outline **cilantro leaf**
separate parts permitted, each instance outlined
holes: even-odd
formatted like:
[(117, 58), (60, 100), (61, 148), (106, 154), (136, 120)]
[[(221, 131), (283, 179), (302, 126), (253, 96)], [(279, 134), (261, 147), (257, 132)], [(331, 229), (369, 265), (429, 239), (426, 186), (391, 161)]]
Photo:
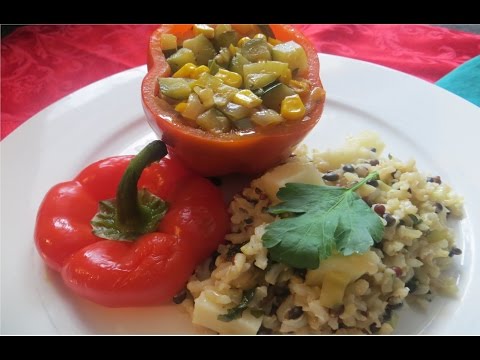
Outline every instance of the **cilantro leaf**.
[(269, 209), (272, 214), (292, 213), (296, 216), (278, 220), (268, 225), (262, 239), (265, 247), (269, 249), (269, 254), (274, 261), (280, 262), (296, 268), (318, 268), (320, 261), (329, 257), (334, 250), (346, 256), (356, 253), (366, 252), (375, 242), (379, 242), (383, 238), (384, 227), (380, 217), (354, 192), (361, 186), (371, 180), (378, 178), (378, 173), (374, 172), (349, 189), (330, 186), (321, 186), (297, 183), (288, 183), (278, 191), (277, 196), (283, 202)]
[(218, 320), (225, 322), (229, 322), (239, 318), (241, 317), (244, 310), (247, 309), (249, 303), (252, 301), (255, 294), (256, 289), (254, 287), (253, 289), (247, 290), (243, 292), (243, 296), (241, 301), (240, 304), (233, 308), (229, 309), (227, 313), (225, 314), (218, 315)]

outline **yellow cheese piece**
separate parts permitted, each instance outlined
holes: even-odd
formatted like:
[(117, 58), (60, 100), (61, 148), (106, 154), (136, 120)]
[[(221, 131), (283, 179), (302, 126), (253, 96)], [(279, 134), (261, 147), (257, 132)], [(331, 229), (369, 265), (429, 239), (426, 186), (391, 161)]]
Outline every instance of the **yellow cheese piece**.
[(319, 268), (307, 271), (305, 283), (308, 285), (321, 286), (320, 302), (322, 306), (330, 308), (342, 303), (346, 287), (351, 283), (359, 278), (366, 273), (373, 274), (378, 271), (378, 265), (382, 261), (372, 250), (362, 254), (354, 254), (349, 256), (345, 256), (338, 254), (321, 261)]

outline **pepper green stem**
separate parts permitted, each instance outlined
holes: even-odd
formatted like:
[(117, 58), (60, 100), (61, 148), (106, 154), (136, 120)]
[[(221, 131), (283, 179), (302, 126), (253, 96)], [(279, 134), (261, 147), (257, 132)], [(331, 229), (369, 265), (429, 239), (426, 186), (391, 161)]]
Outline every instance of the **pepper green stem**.
[(153, 162), (161, 159), (167, 155), (167, 149), (165, 144), (159, 140), (155, 140), (149, 144), (137, 155), (131, 160), (125, 172), (117, 189), (116, 197), (117, 209), (117, 220), (119, 224), (127, 228), (135, 227), (142, 223), (142, 215), (141, 206), (138, 199), (138, 192), (137, 183), (144, 169)]

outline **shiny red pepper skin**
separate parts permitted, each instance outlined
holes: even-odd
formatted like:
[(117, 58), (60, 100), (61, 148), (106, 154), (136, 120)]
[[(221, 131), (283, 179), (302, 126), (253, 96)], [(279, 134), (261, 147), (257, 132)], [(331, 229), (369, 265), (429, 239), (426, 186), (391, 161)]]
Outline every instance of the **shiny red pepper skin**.
[(228, 216), (221, 192), (209, 181), (191, 172), (175, 159), (166, 158), (154, 163), (144, 170), (138, 184), (138, 188), (145, 188), (169, 203), (169, 210), (158, 226), (157, 232), (143, 235), (133, 242), (106, 240), (93, 235), (90, 222), (97, 211), (99, 201), (114, 198), (119, 182), (132, 157), (128, 156), (118, 156), (99, 161), (85, 168), (74, 180), (56, 185), (46, 195), (39, 209), (35, 229), (35, 241), (38, 251), (49, 267), (59, 272), (67, 286), (79, 295), (99, 304), (115, 307), (153, 305), (168, 301), (183, 287), (198, 263), (210, 255), (223, 240), (228, 227)]

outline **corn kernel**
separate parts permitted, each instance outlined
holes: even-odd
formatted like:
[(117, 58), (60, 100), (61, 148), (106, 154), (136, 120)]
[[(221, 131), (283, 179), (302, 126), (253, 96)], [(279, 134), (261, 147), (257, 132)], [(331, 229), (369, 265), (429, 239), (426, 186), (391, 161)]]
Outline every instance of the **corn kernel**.
[(283, 99), (281, 105), (281, 113), (282, 117), (288, 120), (299, 120), (303, 118), (305, 114), (305, 108), (303, 103), (299, 95), (295, 93), (295, 95), (288, 96)]
[(195, 68), (190, 75), (190, 77), (194, 79), (198, 79), (202, 73), (208, 72), (210, 71), (208, 67), (204, 65), (202, 65), (200, 66)]
[(257, 96), (251, 91), (247, 89), (245, 89), (236, 93), (232, 99), (233, 102), (239, 105), (245, 106), (245, 107), (249, 108), (253, 108), (258, 106), (262, 103), (262, 99)]
[(250, 40), (252, 40), (248, 37), (244, 37), (240, 39), (237, 44), (238, 47), (243, 47), (246, 42)]
[(262, 33), (259, 33), (255, 35), (254, 38), (255, 39), (262, 39), (266, 41), (267, 41), (267, 37)]
[(193, 28), (195, 35), (197, 35), (202, 34), (211, 39), (214, 38), (214, 28), (211, 27), (206, 24), (195, 24)]
[(196, 69), (196, 66), (192, 63), (186, 63), (186, 64), (182, 66), (179, 70), (172, 75), (172, 77), (177, 78), (189, 78), (194, 70)]
[(229, 49), (230, 54), (233, 56), (237, 53), (238, 48), (236, 47), (232, 44), (230, 44), (228, 49)]
[(187, 106), (187, 103), (185, 102), (181, 102), (179, 103), (175, 106), (175, 110), (180, 113), (184, 111)]
[(216, 77), (223, 81), (225, 84), (233, 87), (238, 88), (242, 85), (243, 81), (242, 77), (240, 74), (226, 70), (222, 68), (221, 67), (215, 76)]

